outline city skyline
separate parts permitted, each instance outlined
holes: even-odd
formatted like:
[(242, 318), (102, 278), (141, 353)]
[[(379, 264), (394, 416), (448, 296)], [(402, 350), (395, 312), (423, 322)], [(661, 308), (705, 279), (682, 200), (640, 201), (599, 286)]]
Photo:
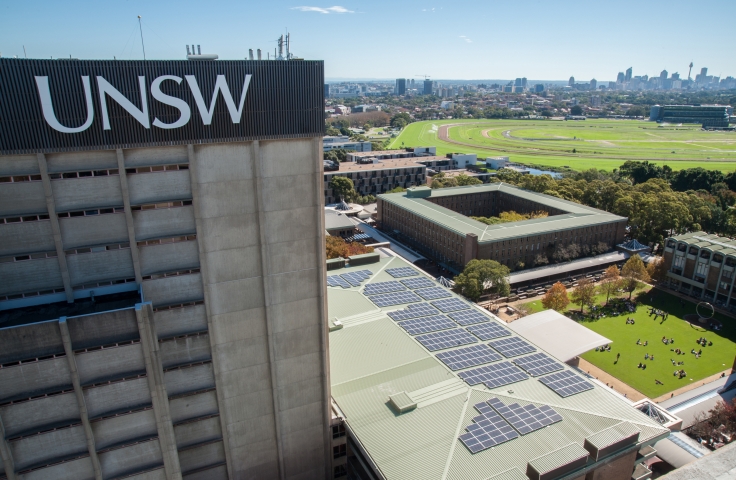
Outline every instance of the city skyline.
[[(614, 81), (618, 72), (633, 66), (634, 75), (656, 75), (664, 69), (686, 78), (689, 62), (695, 62), (694, 72), (705, 66), (713, 76), (736, 75), (736, 59), (728, 53), (726, 44), (693, 42), (696, 38), (709, 38), (712, 21), (710, 14), (715, 7), (725, 19), (736, 14), (736, 4), (710, 0), (695, 12), (683, 2), (672, 2), (667, 9), (625, 1), (611, 7), (569, 4), (567, 8), (539, 3), (520, 8), (508, 4), (472, 5), (456, 9), (414, 1), (398, 4), (380, 1), (366, 5), (345, 1), (337, 5), (278, 1), (265, 4), (244, 5), (229, 1), (218, 3), (216, 8), (202, 9), (200, 4), (189, 2), (150, 4), (135, 0), (102, 8), (86, 0), (80, 0), (62, 5), (45, 0), (4, 4), (0, 35), (0, 53), (5, 57), (107, 59), (141, 59), (143, 55), (137, 16), (141, 15), (146, 54), (149, 59), (185, 59), (185, 44), (201, 44), (204, 53), (217, 53), (221, 59), (244, 59), (249, 48), (262, 49), (264, 58), (273, 54), (276, 38), (288, 28), (292, 41), (292, 52), (302, 58), (324, 60), (327, 80), (418, 78), (427, 73), (432, 79), (480, 80), (526, 78), (559, 81), (569, 78)], [(667, 25), (666, 42), (645, 33), (659, 30), (658, 26)], [(608, 32), (614, 37), (596, 36), (596, 32)]]

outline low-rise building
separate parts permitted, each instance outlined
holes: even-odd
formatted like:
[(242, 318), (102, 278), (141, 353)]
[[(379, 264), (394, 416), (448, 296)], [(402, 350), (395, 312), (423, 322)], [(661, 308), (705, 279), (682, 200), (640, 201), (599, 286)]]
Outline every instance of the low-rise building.
[(346, 177), (353, 182), (356, 192), (361, 196), (382, 194), (398, 187), (407, 188), (417, 185), (424, 185), (426, 178), (426, 166), (417, 162), (412, 158), (399, 158), (397, 159), (377, 160), (371, 163), (345, 162), (339, 164), (339, 170), (324, 173), (324, 191), (326, 204), (336, 203), (340, 201), (330, 187), (330, 182), (334, 176)]
[[(437, 189), (419, 187), (403, 193), (379, 195), (377, 222), (381, 230), (397, 232), (403, 241), (438, 260), (456, 268), (461, 268), (472, 259), (493, 259), (513, 269), (520, 263), (531, 265), (539, 254), (550, 257), (555, 249), (572, 245), (596, 245), (603, 241), (609, 248), (623, 242), (627, 219), (607, 212), (539, 193), (528, 191), (503, 183)], [(547, 212), (547, 217), (495, 225), (487, 225), (471, 218), (471, 216), (490, 217), (512, 210), (518, 213)]]
[(372, 145), (370, 141), (353, 141), (347, 136), (325, 136), (323, 139), (323, 149), (325, 152), (338, 149), (362, 152), (370, 152), (372, 148)]
[(325, 211), (325, 230), (328, 235), (333, 236), (338, 236), (344, 238), (351, 237), (354, 233), (355, 229), (355, 225), (352, 221), (349, 216), (336, 209), (327, 208)]
[(495, 170), (499, 170), (506, 167), (509, 162), (509, 156), (500, 156), (498, 157), (488, 157), (485, 159), (486, 167)]
[(699, 231), (671, 237), (665, 240), (664, 259), (667, 270), (667, 277), (666, 284), (673, 289), (698, 299), (703, 299), (721, 307), (728, 308), (736, 308), (736, 292), (733, 291), (736, 266), (736, 240)]

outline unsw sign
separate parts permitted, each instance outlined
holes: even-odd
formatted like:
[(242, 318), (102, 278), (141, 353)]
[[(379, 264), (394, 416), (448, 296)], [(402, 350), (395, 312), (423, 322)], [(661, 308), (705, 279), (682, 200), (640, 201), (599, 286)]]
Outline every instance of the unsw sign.
[(323, 63), (310, 61), (227, 61), (205, 62), (170, 61), (99, 61), (0, 59), (0, 154), (119, 148), (142, 146), (316, 136), (323, 134)]

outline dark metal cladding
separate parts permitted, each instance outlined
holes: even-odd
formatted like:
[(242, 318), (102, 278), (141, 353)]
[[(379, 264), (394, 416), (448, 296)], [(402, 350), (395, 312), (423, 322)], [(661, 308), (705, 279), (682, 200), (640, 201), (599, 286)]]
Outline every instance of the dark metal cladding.
[[(38, 153), (174, 145), (323, 136), (324, 132), (324, 66), (322, 61), (165, 61), (43, 60), (0, 58), (0, 154)], [(233, 123), (221, 93), (218, 95), (211, 124), (205, 125), (184, 75), (195, 75), (205, 103), (209, 108), (218, 74), (224, 75), (236, 106), (239, 102), (246, 74), (252, 74), (240, 123)], [(107, 101), (111, 130), (104, 130), (96, 76), (102, 76), (140, 110), (141, 98), (138, 77), (144, 75), (151, 126), (146, 128), (108, 96)], [(80, 127), (88, 118), (82, 77), (89, 75), (94, 109), (94, 121), (90, 127), (80, 133), (62, 133), (49, 126), (44, 118), (35, 76), (47, 76), (56, 119), (65, 127)], [(163, 74), (181, 77), (183, 82), (165, 81), (161, 84), (162, 93), (185, 100), (191, 110), (191, 118), (186, 125), (175, 129), (163, 129), (152, 125), (155, 118), (165, 123), (173, 123), (180, 118), (180, 110), (155, 100), (151, 94), (151, 83)]]

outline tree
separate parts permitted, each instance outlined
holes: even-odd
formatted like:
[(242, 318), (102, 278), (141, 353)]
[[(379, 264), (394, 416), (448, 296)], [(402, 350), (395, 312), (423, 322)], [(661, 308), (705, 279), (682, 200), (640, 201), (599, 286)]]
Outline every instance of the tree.
[(349, 200), (353, 198), (356, 194), (352, 180), (345, 177), (339, 176), (333, 176), (330, 181), (329, 186), (332, 190), (334, 195), (344, 200)]
[(332, 127), (330, 127), (326, 129), (326, 135), (329, 136), (340, 136), (341, 134), (340, 130), (336, 128)]
[(583, 114), (583, 110), (581, 106), (579, 105), (574, 105), (570, 110), (570, 114), (578, 116)]
[(578, 286), (573, 291), (571, 297), (572, 302), (581, 306), (581, 313), (583, 313), (585, 305), (590, 305), (594, 302), (596, 288), (593, 280), (589, 278), (583, 278), (578, 282)]
[(607, 304), (611, 295), (616, 293), (621, 286), (621, 278), (619, 268), (615, 265), (611, 265), (605, 270), (601, 280), (600, 289), (601, 293), (606, 293), (606, 304)]
[(348, 243), (340, 237), (334, 236), (326, 236), (326, 253), (327, 259), (339, 258), (341, 257), (346, 258), (353, 255), (357, 255), (367, 253), (371, 253), (374, 251), (373, 247), (368, 247), (356, 242)]
[(667, 269), (663, 257), (655, 257), (647, 266), (647, 272), (651, 279), (659, 282), (664, 281), (666, 277)]
[(469, 176), (465, 174), (461, 174), (456, 177), (456, 179), (458, 186), (473, 185), (482, 184), (483, 182), (477, 178)]
[(508, 282), (509, 269), (505, 266), (493, 260), (482, 260), (474, 259), (467, 264), (461, 274), (455, 277), (455, 289), (463, 295), (476, 301), (485, 292), (495, 293), (501, 296), (507, 296), (510, 290)]
[(544, 307), (548, 309), (552, 309), (561, 312), (569, 305), (570, 301), (565, 287), (562, 283), (558, 282), (552, 286), (542, 298), (541, 301)]
[(631, 299), (633, 292), (640, 284), (640, 282), (647, 282), (651, 279), (644, 264), (644, 263), (638, 254), (634, 254), (624, 265), (621, 271), (621, 274), (623, 278), (623, 286), (625, 291), (629, 292), (629, 299)]

